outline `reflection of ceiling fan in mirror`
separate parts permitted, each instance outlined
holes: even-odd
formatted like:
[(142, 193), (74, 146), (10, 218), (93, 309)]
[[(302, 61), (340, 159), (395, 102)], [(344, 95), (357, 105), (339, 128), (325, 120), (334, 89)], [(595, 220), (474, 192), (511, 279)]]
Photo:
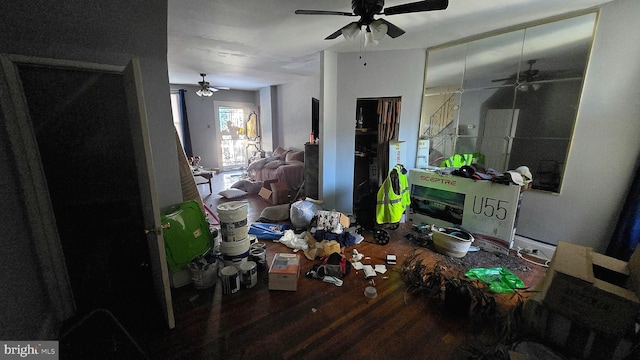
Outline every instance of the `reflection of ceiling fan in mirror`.
[(497, 79), (492, 80), (492, 82), (512, 81), (518, 83), (518, 90), (523, 91), (528, 91), (530, 87), (535, 91), (539, 89), (542, 85), (538, 83), (536, 84), (530, 84), (536, 81), (540, 80), (540, 75), (538, 69), (533, 70), (533, 66), (536, 62), (536, 60), (532, 59), (527, 61), (530, 67), (526, 70), (521, 72), (519, 76), (515, 75), (507, 78)]
[(206, 74), (202, 73), (200, 73), (201, 78), (202, 76), (202, 81), (198, 82), (200, 89), (197, 90), (196, 93), (199, 96), (203, 96), (208, 97), (212, 96), (214, 92), (221, 90), (227, 90), (230, 88), (224, 87), (212, 87), (209, 82), (205, 81), (205, 78)]
[(536, 60), (528, 60), (529, 68), (526, 70), (521, 72), (519, 77), (516, 77), (516, 75), (510, 77), (499, 79), (495, 79), (491, 82), (498, 82), (511, 80), (512, 81), (516, 81), (516, 78), (518, 83), (525, 83), (523, 82), (529, 83), (538, 80), (539, 74), (539, 70), (533, 70), (533, 66), (536, 62)]
[(405, 31), (389, 22), (383, 19), (374, 19), (374, 15), (393, 15), (446, 9), (448, 6), (448, 0), (432, 0), (420, 1), (384, 8), (384, 0), (351, 0), (353, 13), (336, 11), (316, 10), (296, 10), (295, 13), (305, 15), (327, 15), (350, 16), (360, 16), (359, 20), (348, 24), (325, 38), (325, 40), (335, 39), (342, 35), (348, 40), (353, 40), (358, 34), (363, 26), (365, 26), (366, 36), (364, 40), (375, 45), (386, 34), (393, 38), (403, 35)]

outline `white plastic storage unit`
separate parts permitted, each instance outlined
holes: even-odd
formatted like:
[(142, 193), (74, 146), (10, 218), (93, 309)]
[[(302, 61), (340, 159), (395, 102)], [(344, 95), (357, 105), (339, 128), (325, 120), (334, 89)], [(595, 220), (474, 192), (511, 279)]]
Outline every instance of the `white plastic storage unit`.
[(391, 141), (389, 144), (389, 167), (387, 171), (387, 174), (393, 169), (395, 165), (400, 164), (406, 166), (405, 159), (406, 154), (405, 153), (405, 141)]
[(520, 192), (520, 186), (499, 184), (486, 180), (476, 180), (452, 175), (440, 174), (435, 171), (418, 169), (410, 169), (409, 174), (409, 180), (411, 199), (411, 204), (407, 212), (409, 221), (415, 224), (435, 225), (441, 227), (447, 227), (459, 225), (473, 234), (475, 239), (473, 245), (488, 250), (507, 254), (512, 247)]

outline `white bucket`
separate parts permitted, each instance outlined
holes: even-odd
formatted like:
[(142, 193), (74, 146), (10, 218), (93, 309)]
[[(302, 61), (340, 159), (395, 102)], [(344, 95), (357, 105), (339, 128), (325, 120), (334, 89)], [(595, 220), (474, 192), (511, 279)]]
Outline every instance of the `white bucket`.
[(223, 294), (227, 295), (235, 293), (240, 289), (240, 279), (238, 269), (234, 266), (226, 266), (220, 270), (220, 275), (222, 286)]
[(461, 258), (466, 255), (471, 244), (474, 240), (472, 235), (455, 228), (445, 228), (440, 231), (434, 228), (432, 230), (434, 245), (437, 252), (453, 257)]
[(247, 221), (248, 207), (248, 203), (243, 201), (232, 201), (221, 204), (217, 206), (218, 215), (220, 220), (220, 228), (223, 242), (232, 242), (244, 240), (248, 235), (249, 227)]
[(202, 269), (192, 262), (189, 265), (189, 270), (194, 287), (198, 289), (205, 289), (210, 287), (214, 285), (217, 280), (217, 271), (218, 269), (217, 262), (210, 263)]
[(222, 254), (223, 263), (227, 266), (234, 266), (239, 267), (240, 264), (246, 262), (249, 256), (250, 244), (249, 238), (245, 236), (245, 239), (239, 241), (229, 242), (222, 242), (220, 245), (220, 250)]
[(240, 264), (241, 284), (247, 288), (251, 288), (257, 284), (257, 264), (253, 261), (248, 261), (248, 262)]

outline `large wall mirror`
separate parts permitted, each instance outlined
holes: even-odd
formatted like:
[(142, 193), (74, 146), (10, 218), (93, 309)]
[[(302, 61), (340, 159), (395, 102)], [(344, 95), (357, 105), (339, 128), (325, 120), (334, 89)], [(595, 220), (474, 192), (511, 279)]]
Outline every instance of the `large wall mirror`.
[(427, 50), (427, 59), (420, 129), (420, 145), (429, 144), (428, 156), (418, 156), (417, 167), (424, 168), (445, 166), (443, 162), (457, 154), (472, 154), (488, 168), (501, 172), (523, 165), (529, 166), (533, 176), (532, 189), (559, 193), (566, 161), (570, 146), (598, 12), (594, 12), (543, 24), (518, 29), (462, 43)]

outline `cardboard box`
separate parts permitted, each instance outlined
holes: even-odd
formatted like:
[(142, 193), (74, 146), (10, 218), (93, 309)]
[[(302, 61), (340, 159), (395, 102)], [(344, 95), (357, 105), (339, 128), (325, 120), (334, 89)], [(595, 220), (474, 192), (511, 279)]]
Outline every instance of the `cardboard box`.
[(541, 286), (542, 302), (554, 311), (570, 320), (609, 335), (622, 336), (634, 330), (636, 316), (640, 313), (640, 286), (637, 282), (640, 270), (640, 251), (635, 251), (629, 263), (594, 252), (590, 248), (560, 241), (557, 247), (544, 280)]
[(410, 169), (408, 179), (410, 187), (411, 204), (407, 210), (408, 220), (416, 225), (421, 224), (435, 225), (441, 227), (448, 227), (459, 225), (473, 234), (476, 241), (472, 244), (488, 251), (498, 252), (508, 254), (513, 245), (513, 240), (520, 196), (520, 187), (515, 185), (508, 185), (496, 184), (487, 180), (476, 180), (452, 175), (442, 174), (436, 171), (416, 169)]
[(269, 290), (278, 290), (297, 291), (297, 285), (300, 269), (299, 258), (297, 254), (281, 253), (276, 253), (272, 261), (269, 271)]
[(320, 210), (316, 212), (317, 218), (317, 228), (321, 228), (328, 231), (335, 232), (341, 232), (350, 226), (350, 221), (349, 217), (339, 212), (331, 211)]
[(636, 341), (634, 335), (622, 337), (608, 335), (603, 333), (599, 329), (586, 327), (565, 317), (551, 309), (542, 302), (542, 293), (537, 294), (526, 300), (523, 309), (523, 338), (534, 338), (546, 345), (556, 349), (562, 349), (563, 355), (581, 359), (605, 359), (620, 360), (627, 359), (631, 352)]
[(283, 204), (289, 202), (289, 192), (287, 184), (283, 182), (280, 182), (276, 179), (271, 179), (263, 182), (263, 186), (260, 190), (258, 194), (267, 201), (272, 204), (275, 205)]

